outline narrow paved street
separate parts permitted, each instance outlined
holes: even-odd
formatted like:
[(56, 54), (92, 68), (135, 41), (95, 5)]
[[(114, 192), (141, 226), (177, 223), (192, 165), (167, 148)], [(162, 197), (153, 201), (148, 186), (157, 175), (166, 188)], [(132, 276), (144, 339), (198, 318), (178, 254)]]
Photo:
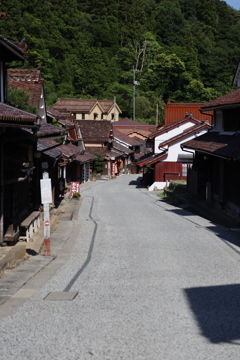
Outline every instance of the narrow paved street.
[[(137, 175), (124, 176), (111, 180), (100, 180), (83, 186), (80, 211), (76, 223), (81, 226), (68, 258), (61, 268), (27, 301), (10, 316), (0, 319), (0, 359), (15, 360), (31, 359), (82, 360), (94, 359), (107, 360), (156, 360), (235, 359), (239, 358), (240, 332), (240, 287), (239, 283), (240, 263), (240, 249), (237, 245), (238, 233), (214, 225), (205, 219), (161, 201), (156, 195), (137, 185)], [(61, 300), (61, 292), (78, 293), (73, 300)], [(52, 300), (46, 295), (60, 291), (60, 299)]]

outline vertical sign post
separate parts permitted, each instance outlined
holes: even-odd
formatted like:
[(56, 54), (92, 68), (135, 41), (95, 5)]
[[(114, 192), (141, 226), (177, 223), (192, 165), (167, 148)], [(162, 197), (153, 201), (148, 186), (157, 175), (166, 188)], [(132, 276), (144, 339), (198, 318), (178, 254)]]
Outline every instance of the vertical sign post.
[(70, 191), (70, 199), (72, 199), (74, 193), (76, 192), (80, 193), (80, 182), (71, 182)]
[(50, 178), (49, 180), (49, 175), (46, 171), (43, 174), (43, 179), (40, 180), (41, 190), (41, 195), (42, 203), (44, 207), (44, 255), (50, 255), (50, 219), (49, 206), (52, 201), (51, 180)]

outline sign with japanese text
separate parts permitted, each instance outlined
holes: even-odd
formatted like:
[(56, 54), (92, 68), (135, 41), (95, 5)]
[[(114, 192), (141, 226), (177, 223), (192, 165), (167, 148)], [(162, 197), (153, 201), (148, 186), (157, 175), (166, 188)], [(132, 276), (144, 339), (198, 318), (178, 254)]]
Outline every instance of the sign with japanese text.
[(80, 193), (80, 182), (71, 182), (70, 189), (70, 200), (73, 196), (73, 194), (77, 192)]

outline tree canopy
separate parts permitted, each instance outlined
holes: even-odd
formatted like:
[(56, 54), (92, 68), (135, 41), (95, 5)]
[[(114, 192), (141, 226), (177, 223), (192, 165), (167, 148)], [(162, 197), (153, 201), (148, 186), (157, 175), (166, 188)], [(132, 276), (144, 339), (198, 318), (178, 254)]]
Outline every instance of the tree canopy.
[(60, 2), (56, 0), (4, 0), (1, 4), (1, 11), (7, 12), (7, 17), (0, 22), (0, 33), (7, 38), (17, 41), (24, 39), (28, 46), (28, 55), (24, 68), (35, 68), (41, 63), (41, 72), (45, 82), (45, 93), (47, 104), (51, 107), (58, 97), (72, 97), (110, 99), (115, 96), (124, 116), (132, 117), (133, 77), (133, 68), (136, 78), (136, 119), (155, 121), (155, 103), (169, 100), (180, 102), (207, 102), (232, 90), (232, 80), (236, 66), (240, 57), (240, 11), (235, 10), (221, 0), (64, 0)]

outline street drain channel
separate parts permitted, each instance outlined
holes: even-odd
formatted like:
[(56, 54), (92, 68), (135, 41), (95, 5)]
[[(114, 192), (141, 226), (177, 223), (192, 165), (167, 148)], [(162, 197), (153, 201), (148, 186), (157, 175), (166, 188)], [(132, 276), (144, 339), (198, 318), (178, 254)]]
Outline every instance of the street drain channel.
[(51, 292), (43, 299), (45, 300), (62, 301), (72, 301), (78, 294), (78, 292), (74, 291), (76, 292)]

